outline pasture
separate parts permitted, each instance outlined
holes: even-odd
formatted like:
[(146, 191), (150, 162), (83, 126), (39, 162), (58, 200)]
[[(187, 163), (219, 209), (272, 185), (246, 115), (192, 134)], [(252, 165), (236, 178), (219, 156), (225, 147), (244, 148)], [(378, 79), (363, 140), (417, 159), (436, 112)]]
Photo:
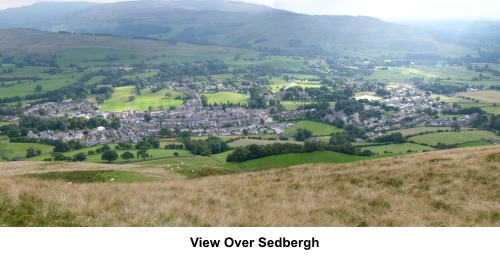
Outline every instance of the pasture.
[(93, 77), (85, 83), (88, 85), (98, 84), (106, 78), (106, 76), (95, 76)]
[[(147, 160), (159, 158), (174, 158), (174, 152), (178, 152), (180, 156), (194, 156), (192, 153), (186, 150), (170, 149), (166, 149), (158, 148), (156, 149), (150, 149), (147, 151), (152, 157), (145, 159)], [(87, 155), (87, 160), (84, 162), (93, 163), (108, 163), (107, 161), (101, 160), (102, 153), (96, 153), (92, 155), (88, 155), (88, 151), (92, 150), (94, 151), (103, 146), (102, 145), (96, 146), (70, 151), (62, 154), (72, 157), (78, 153), (83, 152)], [(117, 144), (109, 144), (111, 150), (116, 151), (119, 156), (125, 152), (131, 152), (134, 154), (134, 158), (129, 160), (129, 161), (121, 159), (120, 157), (112, 163), (127, 163), (140, 162), (144, 160), (142, 158), (138, 159), (136, 157), (137, 149), (121, 150), (113, 149)], [(52, 156), (46, 152), (53, 150), (53, 146), (46, 146), (48, 150), (42, 150), (45, 154), (40, 155), (32, 158), (24, 159), (27, 161), (42, 161), (47, 158), (51, 158)], [(32, 144), (24, 143), (26, 150)], [(34, 149), (38, 149), (37, 147), (33, 146)], [(24, 150), (24, 154), (27, 152)]]
[(492, 138), (496, 140), (500, 140), (500, 138), (492, 132), (488, 131), (483, 131), (477, 130), (475, 131), (446, 132), (433, 133), (411, 137), (408, 139), (414, 141), (418, 143), (425, 143), (431, 145), (435, 145), (439, 142), (449, 144), (463, 143), (475, 141), (479, 141), (483, 138)]
[(389, 144), (391, 145), (374, 146), (362, 147), (359, 149), (364, 150), (369, 150), (376, 154), (382, 155), (385, 154), (407, 154), (409, 150), (413, 153), (418, 152), (422, 152), (425, 150), (427, 151), (434, 150), (433, 148), (411, 143), (404, 143), (402, 144)]
[(459, 95), (472, 98), (477, 99), (484, 101), (488, 103), (495, 103), (499, 104), (500, 102), (500, 91), (487, 90), (487, 91), (464, 92), (456, 93)]
[(124, 64), (128, 64), (139, 63), (146, 58), (143, 56), (136, 56), (136, 58), (133, 58), (134, 51), (130, 50), (117, 49), (105, 48), (81, 48), (79, 49), (74, 49), (62, 50), (57, 53), (62, 57), (57, 58), (59, 65), (63, 66), (67, 66), (72, 63), (77, 64), (84, 66), (90, 66), (91, 68), (103, 65), (116, 64), (114, 65)]
[[(81, 74), (76, 74), (73, 72), (64, 73), (55, 75), (37, 74), (31, 74), (31, 76), (36, 75), (44, 80), (37, 80), (35, 83), (31, 80), (25, 80), (5, 82), (7, 86), (1, 88), (2, 93), (2, 97), (25, 96), (25, 95), (37, 93), (35, 90), (36, 85), (42, 85), (42, 92), (52, 91), (71, 84), (77, 81)], [(4, 74), (0, 77), (6, 77)], [(28, 68), (29, 67), (24, 67), (20, 69)]]
[(258, 169), (282, 166), (288, 166), (304, 164), (311, 163), (347, 163), (370, 159), (367, 157), (361, 157), (352, 155), (348, 155), (340, 153), (327, 151), (316, 151), (318, 152), (304, 153), (296, 153), (272, 156), (246, 161), (240, 163), (244, 169)]
[(385, 134), (397, 133), (399, 132), (400, 133), (404, 136), (410, 135), (414, 135), (423, 132), (435, 132), (438, 130), (443, 130), (450, 129), (450, 127), (416, 127), (414, 128), (405, 129), (390, 131), (389, 131)]
[(289, 133), (290, 132), (295, 132), (299, 128), (306, 129), (312, 131), (314, 136), (327, 136), (332, 134), (333, 133), (342, 132), (346, 130), (339, 128), (338, 128), (334, 126), (322, 123), (311, 121), (300, 121), (296, 123), (290, 128), (286, 128), (284, 133), (285, 135)]
[(482, 110), (487, 112), (487, 113), (496, 115), (500, 115), (500, 106), (495, 106), (497, 107), (481, 107)]
[(225, 104), (229, 102), (235, 104), (239, 104), (237, 103), (243, 104), (247, 103), (247, 99), (246, 95), (241, 94), (232, 92), (218, 92), (220, 93), (200, 94), (207, 97), (209, 105), (210, 104), (215, 104), (213, 103), (221, 104)]
[[(48, 155), (49, 152), (53, 150), (54, 147), (49, 145), (33, 143), (9, 143), (7, 147), (4, 151), (3, 153), (7, 158), (12, 159), (18, 155), (23, 160), (29, 160), (32, 158), (26, 159), (25, 158), (27, 149), (31, 147), (35, 149), (36, 150), (40, 150), (42, 151), (42, 155)], [(0, 150), (4, 147), (7, 141), (1, 141), (0, 146)]]
[[(182, 94), (178, 92), (171, 90), (161, 90), (155, 93), (151, 93), (148, 89), (141, 90), (141, 95), (137, 95), (136, 92), (135, 87), (131, 86), (122, 87), (116, 88), (111, 98), (105, 101), (101, 108), (101, 111), (106, 112), (120, 112), (126, 110), (148, 110), (149, 106), (150, 106), (155, 110), (159, 109), (159, 106), (164, 106), (165, 109), (167, 109), (171, 106), (179, 106), (183, 104), (183, 101), (174, 99), (177, 96)], [(169, 92), (173, 95), (169, 98), (165, 97), (165, 93)], [(135, 96), (135, 101), (129, 101), (129, 96)]]
[(491, 146), (492, 144), (488, 142), (482, 141), (474, 141), (476, 142), (471, 142), (463, 143), (458, 145), (458, 148), (474, 147), (481, 146)]
[(254, 139), (240, 139), (238, 140), (227, 144), (232, 147), (245, 146), (253, 144), (260, 145), (267, 145), (277, 143), (290, 143), (303, 144), (303, 142), (288, 140), (289, 141), (277, 140), (268, 140), (262, 139), (264, 140)]
[[(300, 106), (304, 106), (310, 104), (315, 104), (318, 102), (306, 101), (281, 101), (281, 103), (286, 110), (297, 110)], [(330, 106), (335, 106), (336, 102), (329, 102)]]

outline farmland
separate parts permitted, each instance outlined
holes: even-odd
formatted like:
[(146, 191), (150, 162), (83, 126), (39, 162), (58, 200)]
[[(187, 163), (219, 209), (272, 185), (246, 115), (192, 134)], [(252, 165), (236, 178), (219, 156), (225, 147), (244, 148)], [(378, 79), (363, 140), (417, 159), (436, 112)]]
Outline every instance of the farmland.
[(213, 103), (222, 104), (231, 103), (236, 104), (240, 103), (241, 104), (245, 104), (247, 101), (247, 96), (242, 94), (230, 92), (218, 92), (220, 93), (202, 94), (202, 95), (206, 96), (209, 104), (215, 104)]
[(412, 135), (418, 134), (422, 132), (435, 132), (439, 130), (443, 130), (450, 129), (449, 127), (418, 127), (414, 128), (404, 129), (391, 131), (388, 133), (401, 133), (403, 136)]
[[(281, 103), (286, 110), (296, 110), (301, 106), (307, 105), (310, 104), (315, 104), (318, 102), (306, 101), (281, 101)], [(335, 106), (335, 102), (329, 102), (330, 106)]]
[[(178, 152), (180, 156), (195, 156), (187, 150), (167, 149), (158, 149), (149, 149), (148, 152), (151, 157), (145, 159), (148, 160), (151, 158), (174, 158), (174, 152)], [(107, 161), (101, 159), (101, 154), (97, 153), (91, 155), (87, 155), (87, 160), (84, 162), (99, 163), (107, 163)], [(87, 148), (63, 153), (66, 156), (71, 156), (75, 155), (80, 152), (83, 152), (87, 154), (87, 152), (92, 150), (95, 151), (102, 146), (95, 146)], [(51, 158), (51, 155), (49, 153), (30, 158), (24, 160), (29, 161), (42, 161), (47, 158)], [(117, 144), (110, 144), (109, 146), (120, 155), (127, 151), (131, 152), (135, 155), (138, 149), (122, 150), (115, 150), (114, 148)], [(144, 160), (135, 158), (127, 161), (120, 158), (112, 163), (124, 163), (139, 162)], [(47, 148), (41, 151), (45, 153), (52, 150), (54, 148), (51, 146), (46, 146)], [(19, 143), (19, 147), (23, 147), (27, 148), (31, 144), (23, 144)], [(37, 147), (33, 146), (33, 148), (38, 149)], [(23, 151), (26, 153), (26, 150)]]
[(433, 148), (420, 145), (416, 144), (406, 143), (402, 144), (393, 144), (378, 146), (372, 146), (359, 148), (362, 150), (369, 150), (376, 154), (403, 154), (419, 152), (435, 150)]
[(325, 151), (320, 152), (304, 153), (291, 154), (287, 154), (274, 156), (270, 156), (262, 158), (246, 161), (240, 163), (244, 169), (258, 169), (274, 167), (283, 166), (288, 166), (311, 163), (346, 163), (369, 159), (366, 157), (362, 157), (333, 152)]
[(250, 139), (239, 139), (239, 140), (229, 143), (228, 145), (232, 147), (245, 146), (253, 144), (260, 145), (265, 145), (277, 143), (293, 143), (302, 144), (303, 142), (294, 141), (290, 140), (286, 141), (276, 140), (268, 140)]
[[(183, 101), (174, 99), (177, 96), (182, 94), (172, 90), (161, 90), (155, 93), (151, 93), (148, 89), (141, 90), (141, 95), (136, 95), (135, 87), (131, 86), (122, 87), (116, 88), (111, 98), (109, 99), (102, 105), (101, 110), (102, 111), (118, 112), (126, 110), (148, 110), (150, 105), (153, 109), (158, 109), (159, 106), (164, 106), (165, 109), (167, 109), (171, 106), (178, 106), (182, 105)], [(169, 92), (173, 95), (169, 98), (165, 97), (165, 93)], [(129, 101), (129, 96), (135, 96), (135, 101)]]
[(439, 142), (449, 144), (457, 144), (469, 142), (474, 141), (479, 141), (483, 138), (492, 138), (496, 140), (500, 140), (500, 137), (489, 131), (481, 131), (469, 131), (451, 132), (447, 132), (433, 133), (411, 137), (408, 139), (414, 141), (418, 143), (425, 143), (431, 145), (435, 145)]
[(500, 91), (477, 91), (473, 92), (465, 92), (459, 93), (457, 94), (466, 97), (468, 97), (477, 99), (490, 103), (495, 103), (499, 104), (500, 102)]
[(329, 135), (333, 133), (342, 132), (344, 131), (344, 129), (340, 129), (334, 126), (322, 123), (311, 121), (301, 121), (294, 124), (293, 127), (285, 129), (285, 134), (289, 133), (290, 132), (295, 132), (297, 128), (307, 129), (311, 131), (312, 131), (314, 136), (320, 136)]

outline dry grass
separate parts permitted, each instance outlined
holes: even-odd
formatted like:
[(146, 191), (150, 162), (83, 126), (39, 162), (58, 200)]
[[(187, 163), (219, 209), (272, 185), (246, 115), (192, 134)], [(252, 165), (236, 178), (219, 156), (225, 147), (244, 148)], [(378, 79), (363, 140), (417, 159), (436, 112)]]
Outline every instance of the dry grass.
[(476, 148), (458, 149), (336, 165), (320, 164), (304, 165), (252, 173), (211, 177), (200, 179), (153, 183), (117, 184), (79, 184), (67, 185), (62, 182), (44, 181), (14, 176), (0, 177), (0, 224), (11, 226), (500, 226), (500, 146)]
[(112, 170), (121, 171), (134, 171), (155, 176), (160, 176), (166, 179), (176, 180), (185, 178), (184, 177), (176, 173), (166, 171), (164, 167), (158, 166), (150, 166), (130, 164), (108, 164), (63, 162), (0, 162), (0, 176), (13, 176), (31, 173), (61, 172), (70, 171), (80, 171), (84, 170), (89, 171)]

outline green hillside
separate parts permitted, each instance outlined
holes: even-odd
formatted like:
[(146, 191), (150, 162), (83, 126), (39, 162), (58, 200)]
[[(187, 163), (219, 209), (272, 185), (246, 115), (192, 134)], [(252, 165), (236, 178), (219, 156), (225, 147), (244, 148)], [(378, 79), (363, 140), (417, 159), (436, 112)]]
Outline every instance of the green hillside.
[(76, 33), (102, 33), (128, 37), (152, 37), (205, 45), (219, 45), (248, 48), (300, 48), (309, 49), (313, 46), (342, 46), (373, 47), (398, 51), (435, 51), (451, 47), (434, 40), (432, 34), (405, 26), (386, 22), (375, 18), (360, 16), (314, 16), (273, 9), (261, 6), (238, 3), (238, 4), (221, 1), (211, 5), (220, 8), (211, 8), (194, 3), (162, 1), (133, 1), (99, 5), (49, 21), (39, 23), (35, 28), (53, 31), (68, 31)]

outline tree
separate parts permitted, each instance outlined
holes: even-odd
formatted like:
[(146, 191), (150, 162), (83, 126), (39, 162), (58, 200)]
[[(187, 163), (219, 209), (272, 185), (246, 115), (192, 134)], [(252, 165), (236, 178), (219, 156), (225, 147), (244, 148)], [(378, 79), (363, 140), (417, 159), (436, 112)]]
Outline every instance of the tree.
[(35, 149), (31, 147), (30, 147), (27, 149), (26, 158), (30, 158), (35, 156), (37, 155)]
[(106, 99), (102, 96), (98, 96), (95, 98), (97, 103), (99, 104), (103, 104)]
[(133, 159), (134, 158), (134, 154), (130, 152), (126, 151), (128, 152), (124, 152), (120, 157), (125, 160), (129, 161), (129, 159)]
[(41, 92), (43, 89), (44, 88), (40, 85), (36, 85), (35, 90), (37, 92)]
[(69, 145), (65, 142), (61, 140), (57, 140), (54, 147), (53, 152), (61, 152), (59, 153), (67, 152), (71, 150)]
[(143, 157), (141, 158), (145, 159), (150, 156), (149, 155), (147, 152), (148, 148), (144, 147), (141, 147), (141, 148), (137, 153), (137, 155), (136, 153), (137, 158)]
[(107, 144), (106, 144), (101, 147), (101, 151), (105, 152), (106, 151), (111, 149), (109, 145)]
[(59, 152), (54, 152), (52, 155), (54, 161), (61, 161), (65, 159), (65, 158), (64, 154), (63, 154)]
[(169, 98), (173, 95), (169, 92), (167, 92), (165, 95), (165, 97)]
[(151, 119), (151, 115), (149, 114), (144, 114), (144, 119), (146, 122), (150, 122)]
[(243, 133), (246, 137), (247, 136), (249, 132), (248, 129), (243, 129)]
[(131, 102), (135, 100), (136, 99), (135, 96), (129, 96), (129, 101)]
[(458, 123), (453, 123), (451, 127), (454, 131), (460, 131), (460, 125), (459, 127)]
[(101, 160), (105, 160), (109, 162), (110, 162), (114, 161), (118, 159), (118, 155), (116, 151), (111, 150), (107, 150), (102, 154), (101, 159)]
[(179, 156), (179, 153), (178, 152), (174, 152), (173, 155), (175, 156)]
[(167, 136), (171, 135), (171, 133), (169, 129), (170, 128), (165, 127), (162, 127), (159, 132), (160, 135), (164, 137)]
[(20, 136), (20, 132), (16, 129), (13, 129), (9, 131), (7, 135), (9, 138), (13, 138), (18, 137)]
[(79, 162), (84, 161), (87, 159), (86, 154), (84, 152), (80, 152), (75, 155), (73, 157), (74, 160)]

